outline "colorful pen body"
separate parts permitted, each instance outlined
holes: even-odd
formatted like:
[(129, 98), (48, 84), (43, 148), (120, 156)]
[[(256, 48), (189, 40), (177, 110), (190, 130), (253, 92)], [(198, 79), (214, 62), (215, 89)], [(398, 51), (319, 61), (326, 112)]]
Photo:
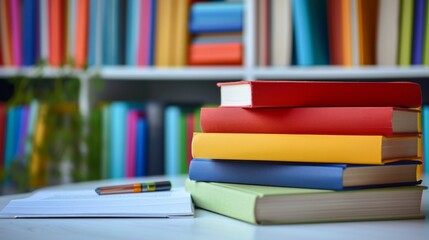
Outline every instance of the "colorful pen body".
[(160, 181), (158, 182), (150, 182), (134, 184), (111, 186), (99, 187), (95, 189), (96, 193), (100, 195), (109, 194), (114, 194), (135, 193), (145, 192), (162, 191), (167, 191), (171, 189), (171, 182), (169, 181)]

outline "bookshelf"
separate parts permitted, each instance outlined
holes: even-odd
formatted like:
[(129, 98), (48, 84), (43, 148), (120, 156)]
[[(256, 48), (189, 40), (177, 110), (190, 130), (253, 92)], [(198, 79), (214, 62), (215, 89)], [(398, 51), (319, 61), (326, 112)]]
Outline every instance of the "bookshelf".
[[(314, 66), (260, 67), (257, 63), (256, 36), (258, 35), (257, 28), (257, 0), (243, 0), (244, 4), (243, 35), (243, 64), (239, 66), (187, 67), (144, 67), (122, 66), (102, 66), (99, 60), (97, 64), (85, 70), (76, 69), (71, 67), (60, 69), (52, 67), (37, 68), (33, 67), (8, 67), (0, 66), (0, 80), (20, 75), (30, 77), (42, 74), (45, 78), (53, 79), (66, 73), (79, 77), (81, 84), (79, 103), (83, 115), (88, 116), (93, 106), (100, 102), (113, 100), (136, 101), (157, 100), (172, 102), (186, 102), (199, 101), (203, 103), (218, 104), (219, 100), (219, 94), (215, 82), (224, 81), (251, 80), (261, 79), (266, 80), (278, 80), (282, 79), (295, 80), (317, 80), (324, 81), (328, 80), (353, 81), (384, 81), (391, 80), (395, 81), (408, 80), (417, 82), (421, 84), (423, 93), (423, 102), (429, 105), (429, 66), (413, 66), (409, 67), (391, 66), (361, 66), (357, 67), (325, 66)], [(91, 80), (96, 74), (104, 81), (105, 87), (101, 93), (97, 93), (92, 87)]]

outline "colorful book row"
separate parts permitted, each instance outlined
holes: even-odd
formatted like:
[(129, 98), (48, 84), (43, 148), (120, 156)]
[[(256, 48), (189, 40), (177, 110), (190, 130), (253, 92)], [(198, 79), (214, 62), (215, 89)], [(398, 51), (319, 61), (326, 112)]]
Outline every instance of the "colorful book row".
[[(194, 32), (217, 32), (225, 30), (240, 32), (242, 27), (242, 3), (229, 3), (225, 2), (207, 3), (195, 3), (191, 10), (191, 0), (179, 0), (175, 1), (163, 0), (158, 1), (154, 0), (67, 0), (63, 1), (49, 0), (5, 0), (0, 2), (0, 65), (21, 67), (36, 65), (39, 60), (44, 60), (49, 66), (56, 67), (68, 65), (80, 68), (91, 66), (125, 65), (130, 66), (185, 66), (189, 64), (198, 64), (199, 60), (189, 60), (189, 53), (190, 25)], [(213, 21), (222, 16), (228, 16), (222, 21)], [(235, 50), (235, 54), (241, 54), (241, 50)], [(227, 56), (227, 51), (223, 51), (218, 58), (223, 54)], [(223, 37), (217, 40), (223, 41), (228, 38)], [(215, 43), (204, 43), (210, 47)], [(190, 23), (189, 19), (197, 20)]]
[(297, 65), (301, 66), (320, 65), (327, 65), (356, 66), (369, 65), (392, 66), (429, 65), (429, 4), (424, 0), (328, 0), (324, 1), (302, 0), (263, 0), (257, 2), (257, 63), (261, 66), (280, 66)]

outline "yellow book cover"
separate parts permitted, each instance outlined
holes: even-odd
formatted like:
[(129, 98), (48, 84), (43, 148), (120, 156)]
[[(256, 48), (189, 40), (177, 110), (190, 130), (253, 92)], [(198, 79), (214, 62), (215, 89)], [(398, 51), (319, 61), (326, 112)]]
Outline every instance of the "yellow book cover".
[(344, 66), (350, 67), (353, 65), (352, 60), (352, 34), (351, 27), (352, 29), (351, 16), (351, 10), (350, 1), (352, 0), (343, 0), (341, 3), (341, 17), (343, 21), (341, 27), (342, 25), (342, 34), (343, 48), (343, 52), (342, 50), (343, 56)]
[(177, 5), (175, 9), (177, 9), (175, 16), (176, 17), (172, 19), (173, 31), (175, 34), (171, 37), (175, 40), (171, 46), (173, 51), (172, 62), (172, 66), (186, 66), (187, 61), (187, 57), (189, 37), (188, 25), (189, 15), (190, 0), (178, 0), (174, 1)]
[(29, 173), (30, 185), (31, 188), (36, 188), (44, 186), (47, 184), (47, 172), (46, 174), (47, 166), (47, 161), (46, 156), (41, 150), (41, 148), (44, 143), (47, 130), (47, 127), (45, 123), (45, 119), (47, 115), (49, 110), (49, 106), (45, 104), (40, 104), (39, 111), (34, 132), (33, 141), (33, 150), (30, 161)]
[(155, 66), (160, 67), (166, 67), (171, 66), (172, 62), (172, 46), (173, 48), (172, 39), (172, 25), (174, 17), (173, 17), (176, 9), (172, 6), (176, 6), (176, 1), (164, 0), (158, 0), (157, 3), (156, 17), (156, 21), (155, 42), (156, 40), (155, 49)]
[(388, 137), (363, 135), (332, 135), (288, 134), (252, 134), (230, 133), (194, 133), (192, 145), (192, 154), (194, 158), (203, 158), (233, 160), (249, 160), (272, 161), (299, 162), (337, 163), (356, 164), (381, 164), (406, 158), (407, 159), (421, 160), (418, 150), (419, 148), (419, 136)]

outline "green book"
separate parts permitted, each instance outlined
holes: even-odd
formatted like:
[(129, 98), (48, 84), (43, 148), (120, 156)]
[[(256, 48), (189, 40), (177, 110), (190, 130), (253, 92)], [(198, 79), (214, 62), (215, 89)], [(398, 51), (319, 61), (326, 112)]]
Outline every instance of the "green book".
[(424, 45), (423, 60), (423, 64), (427, 66), (429, 65), (429, 2), (427, 2), (426, 5), (426, 15), (425, 28)]
[(348, 221), (381, 220), (408, 219), (423, 218), (421, 207), (422, 191), (427, 188), (422, 186), (398, 187), (343, 191), (339, 191), (293, 188), (274, 187), (206, 182), (198, 182), (187, 179), (186, 188), (191, 195), (196, 206), (207, 210), (254, 224), (273, 224), (296, 223), (331, 222)]
[(411, 63), (412, 42), (413, 30), (413, 18), (414, 0), (408, 0), (404, 1), (401, 1), (401, 17), (400, 21), (399, 44), (399, 58), (398, 58), (400, 66), (409, 66)]

